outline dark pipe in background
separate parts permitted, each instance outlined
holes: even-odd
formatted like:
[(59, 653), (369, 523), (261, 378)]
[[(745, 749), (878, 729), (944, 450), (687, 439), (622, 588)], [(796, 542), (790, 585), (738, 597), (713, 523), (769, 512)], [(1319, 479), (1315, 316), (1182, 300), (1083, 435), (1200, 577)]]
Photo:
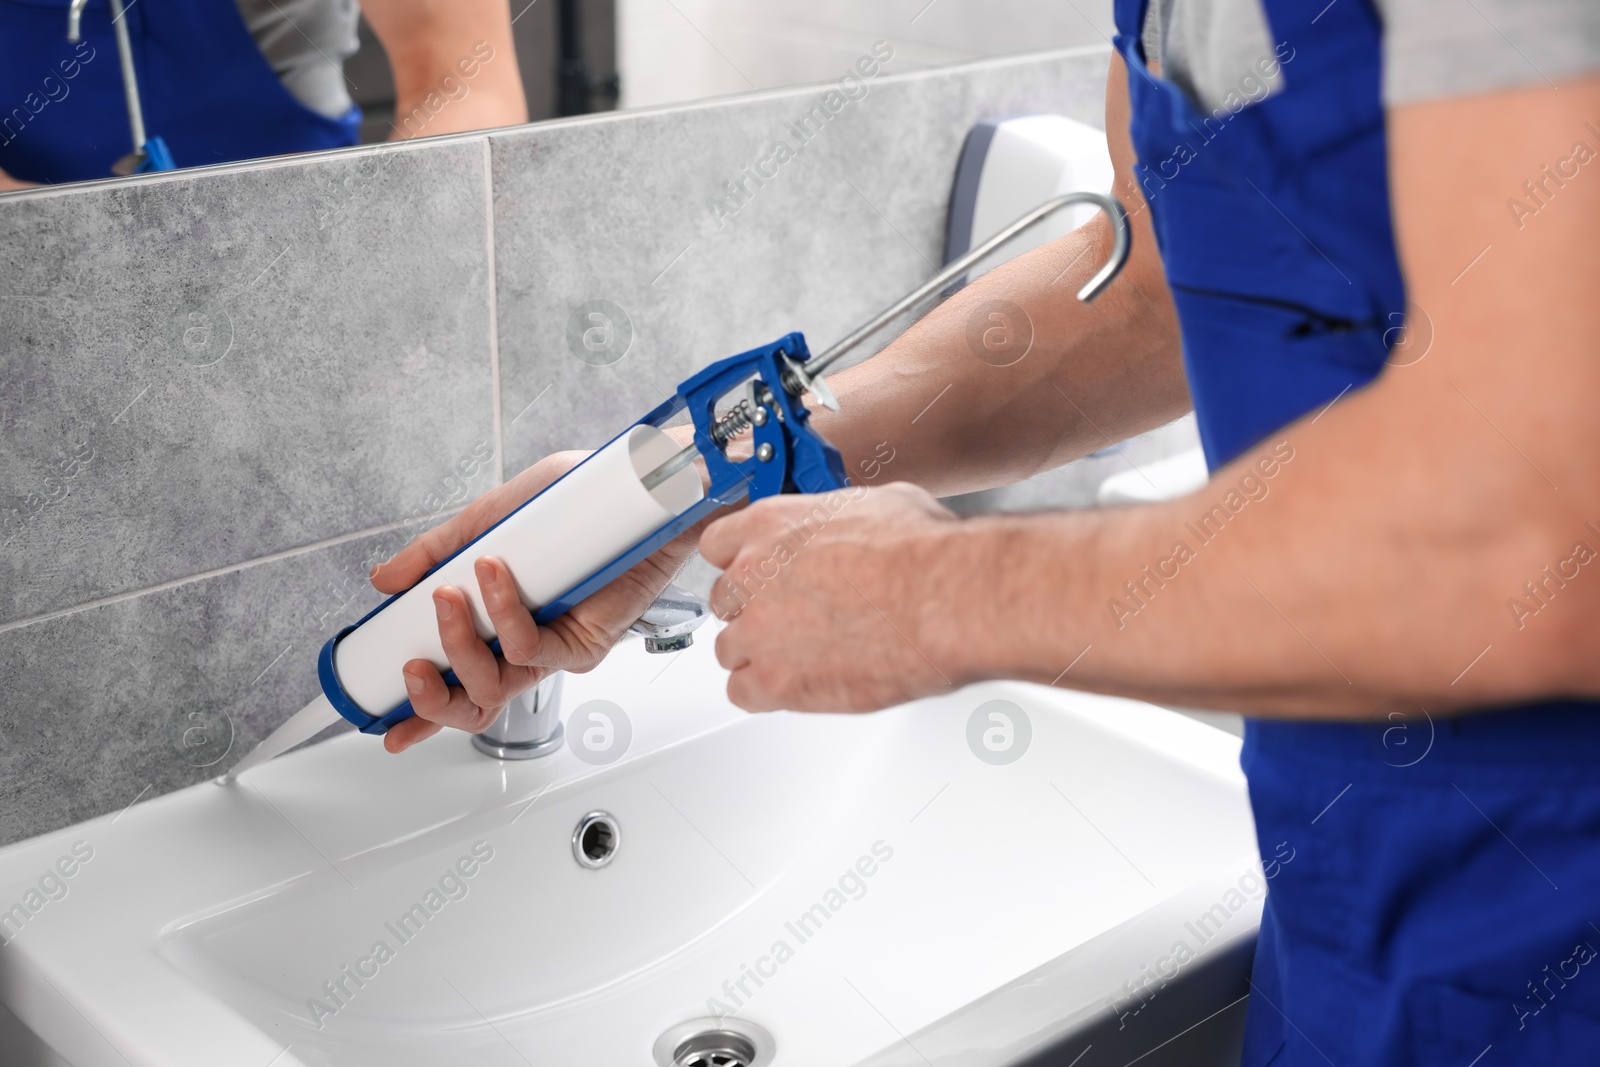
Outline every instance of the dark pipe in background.
[[(620, 93), (620, 78), (615, 68), (615, 9), (612, 0), (598, 3), (593, 0), (561, 0), (557, 17), (560, 41), (560, 59), (558, 85), (558, 114), (568, 116), (615, 108)], [(593, 44), (593, 34), (585, 33), (592, 9), (603, 9), (602, 25), (597, 28), (606, 41), (606, 58), (600, 62), (595, 57), (602, 51)], [(608, 72), (598, 76), (593, 73), (597, 69)]]
[[(513, 36), (523, 83), (530, 121), (614, 109), (621, 82), (616, 71), (616, 20), (614, 0), (560, 0), (559, 4), (512, 0)], [(393, 80), (388, 61), (375, 35), (363, 18), (360, 27), (360, 50), (344, 64), (353, 99), (363, 108), (362, 140), (365, 144), (387, 140), (394, 118), (395, 106)]]

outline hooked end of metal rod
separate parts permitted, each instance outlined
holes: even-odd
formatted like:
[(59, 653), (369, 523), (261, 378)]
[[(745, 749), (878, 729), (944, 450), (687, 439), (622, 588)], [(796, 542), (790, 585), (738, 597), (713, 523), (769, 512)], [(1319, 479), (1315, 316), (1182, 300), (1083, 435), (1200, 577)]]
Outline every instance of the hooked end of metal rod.
[(71, 0), (68, 13), (68, 27), (67, 36), (69, 43), (78, 43), (81, 38), (81, 19), (87, 0)]
[(1115, 197), (1087, 191), (1072, 191), (1047, 200), (948, 264), (932, 278), (868, 321), (809, 363), (807, 372), (814, 376), (823, 374), (842, 356), (925, 298), (942, 290), (967, 274), (969, 270), (1013, 238), (1059, 210), (1075, 204), (1091, 204), (1106, 214), (1113, 228), (1113, 247), (1107, 260), (1076, 296), (1080, 301), (1089, 302), (1119, 273), (1127, 257), (1130, 245), (1130, 229), (1126, 213)]
[(1120, 202), (1113, 198), (1107, 198), (1108, 202), (1099, 205), (1112, 223), (1113, 235), (1113, 248), (1110, 255), (1099, 271), (1078, 291), (1077, 298), (1084, 303), (1090, 303), (1117, 276), (1125, 265), (1128, 257), (1130, 232), (1127, 215)]

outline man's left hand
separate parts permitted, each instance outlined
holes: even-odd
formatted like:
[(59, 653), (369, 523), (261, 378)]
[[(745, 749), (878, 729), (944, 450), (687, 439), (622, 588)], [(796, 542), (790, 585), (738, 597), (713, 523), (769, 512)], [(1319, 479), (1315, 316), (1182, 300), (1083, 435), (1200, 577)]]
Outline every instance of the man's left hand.
[(963, 523), (924, 490), (903, 482), (877, 488), (853, 487), (824, 494), (772, 496), (709, 526), (699, 542), (704, 559), (725, 571), (713, 587), (711, 605), (719, 617), (730, 621), (715, 644), (719, 662), (731, 671), (728, 698), (746, 710), (869, 711), (948, 690), (959, 684), (952, 659), (957, 647), (949, 605), (960, 600), (939, 576), (955, 574), (961, 555), (949, 550)]

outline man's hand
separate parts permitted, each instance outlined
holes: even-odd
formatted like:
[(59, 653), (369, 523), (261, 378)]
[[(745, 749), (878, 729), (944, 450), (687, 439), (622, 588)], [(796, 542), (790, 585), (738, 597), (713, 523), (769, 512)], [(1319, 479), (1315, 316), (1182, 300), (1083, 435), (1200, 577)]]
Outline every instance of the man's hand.
[(876, 488), (855, 487), (819, 495), (786, 495), (765, 499), (708, 527), (700, 542), (703, 557), (726, 572), (712, 589), (712, 610), (730, 622), (717, 639), (717, 659), (731, 671), (728, 698), (747, 710), (869, 711), (951, 689), (957, 683), (948, 648), (952, 634), (952, 592), (939, 578), (961, 564), (952, 537), (963, 524), (924, 490), (903, 482)]
[[(438, 669), (429, 660), (412, 660), (404, 666), (406, 685), (416, 716), (391, 728), (385, 736), (385, 748), (397, 753), (449, 726), (477, 734), (491, 725), (511, 698), (558, 670), (580, 673), (593, 669), (661, 591), (694, 549), (695, 530), (691, 530), (546, 627), (536, 625), (503, 561), (488, 556), (476, 562), (475, 572), (489, 616), (502, 645), (499, 657), (475, 633), (466, 596), (456, 588), (445, 586), (433, 595), (444, 652), (461, 685), (448, 687)], [(554, 454), (475, 500), (461, 514), (424, 533), (372, 571), (371, 582), (381, 593), (396, 594), (412, 587), (428, 571), (582, 461), (586, 453), (570, 452)]]

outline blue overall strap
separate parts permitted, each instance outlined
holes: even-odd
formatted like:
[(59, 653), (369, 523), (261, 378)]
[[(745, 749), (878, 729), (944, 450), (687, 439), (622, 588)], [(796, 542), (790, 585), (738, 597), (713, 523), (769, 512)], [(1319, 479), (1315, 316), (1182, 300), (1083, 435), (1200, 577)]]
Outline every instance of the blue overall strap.
[[(1600, 1035), (1600, 703), (1560, 701), (1446, 718), (1409, 704), (1375, 709), (1370, 724), (1248, 720), (1243, 758), (1269, 886), (1255, 965), (1244, 1062), (1251, 1067), (1495, 1065), (1596, 1061)], [(1380, 20), (1371, 0), (1260, 0), (1272, 42), (1259, 61), (1282, 73), (1278, 91), (1263, 97), (1259, 70), (1244, 69), (1230, 102), (1210, 111), (1147, 69), (1141, 43), (1144, 0), (1116, 0), (1117, 48), (1128, 66), (1136, 181), (1144, 192), (1179, 316), (1184, 356), (1208, 461), (1215, 468), (1383, 372), (1403, 318), (1405, 296), (1389, 211)]]
[[(357, 108), (336, 121), (304, 107), (286, 90), (252, 38), (233, 0), (149, 0), (125, 6), (147, 133), (162, 138), (178, 166), (187, 167), (350, 145), (358, 141), (360, 114)], [(108, 177), (114, 162), (133, 151), (116, 44), (107, 0), (90, 0), (81, 20), (81, 42), (73, 45), (66, 40), (68, 0), (0, 0), (0, 104), (13, 110), (0, 115), (0, 168), (22, 180), (53, 183)]]
[[(1380, 24), (1368, 0), (1340, 3), (1319, 16), (1316, 4), (1268, 2), (1272, 44), (1257, 61), (1282, 72), (1279, 92), (1251, 103), (1242, 89), (1216, 110), (1201, 110), (1173, 83), (1149, 76), (1136, 26), (1145, 6), (1138, 0), (1118, 0), (1118, 47), (1130, 69), (1133, 141), (1139, 160), (1133, 174), (1147, 200), (1180, 321), (1190, 382), (1208, 462), (1215, 468), (1288, 423), (1377, 376), (1403, 320), (1405, 295), (1394, 243), (1388, 199), (1383, 105), (1380, 96)], [(1240, 80), (1260, 84), (1254, 65), (1239, 71)]]

